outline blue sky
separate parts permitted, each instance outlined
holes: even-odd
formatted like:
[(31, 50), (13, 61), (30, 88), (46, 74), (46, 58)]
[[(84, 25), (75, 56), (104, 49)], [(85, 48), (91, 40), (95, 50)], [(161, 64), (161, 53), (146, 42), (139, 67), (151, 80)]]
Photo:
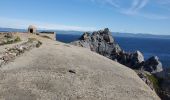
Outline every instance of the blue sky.
[(40, 29), (48, 29), (69, 30), (90, 31), (95, 30), (102, 29), (106, 27), (110, 28), (112, 30), (110, 31), (121, 32), (144, 33), (159, 34), (166, 34), (170, 35), (170, 0), (0, 0), (0, 27), (23, 28), (27, 28), (31, 24), (36, 25)]

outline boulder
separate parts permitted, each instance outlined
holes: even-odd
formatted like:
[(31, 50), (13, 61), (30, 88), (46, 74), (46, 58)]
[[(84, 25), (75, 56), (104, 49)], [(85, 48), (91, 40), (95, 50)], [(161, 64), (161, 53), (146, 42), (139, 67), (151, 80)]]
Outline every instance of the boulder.
[(103, 34), (104, 32), (103, 39), (108, 43), (114, 43), (114, 38), (113, 40), (112, 34), (107, 27), (106, 29), (105, 27)]
[(90, 37), (89, 38), (90, 34), (91, 33), (85, 32), (80, 38), (80, 40), (88, 40)]
[(130, 62), (130, 67), (134, 69), (140, 69), (141, 68), (141, 64), (144, 62), (144, 58), (143, 54), (139, 51), (135, 51), (137, 52), (130, 54), (129, 59), (128, 59)]
[(145, 61), (143, 69), (154, 74), (155, 73), (157, 73), (163, 71), (162, 63), (160, 62), (158, 57), (156, 56), (154, 56)]
[(136, 60), (136, 62), (141, 63), (144, 61), (144, 57), (142, 53), (140, 51), (136, 51), (133, 55), (134, 60)]

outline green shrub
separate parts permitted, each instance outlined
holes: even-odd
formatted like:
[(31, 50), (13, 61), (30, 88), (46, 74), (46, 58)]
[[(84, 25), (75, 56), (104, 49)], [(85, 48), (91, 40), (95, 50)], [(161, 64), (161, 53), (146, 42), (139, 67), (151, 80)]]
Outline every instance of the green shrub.
[(15, 43), (21, 41), (20, 37), (18, 36), (15, 38), (8, 38), (3, 40), (0, 45), (5, 45)]
[(6, 39), (8, 40), (4, 43), (6, 44), (10, 44), (14, 43), (14, 40), (12, 39)]
[(146, 74), (149, 80), (153, 83), (154, 89), (158, 92), (160, 90), (160, 86), (163, 80), (159, 78), (155, 77), (157, 76)]
[(21, 41), (20, 37), (18, 36), (17, 36), (14, 41), (17, 42)]

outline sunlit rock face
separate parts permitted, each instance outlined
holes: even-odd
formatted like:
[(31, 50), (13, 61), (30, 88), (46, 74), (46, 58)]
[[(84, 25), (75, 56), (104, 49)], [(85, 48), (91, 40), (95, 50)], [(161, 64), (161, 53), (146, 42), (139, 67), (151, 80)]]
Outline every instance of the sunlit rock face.
[(157, 56), (152, 57), (145, 61), (144, 62), (144, 57), (142, 53), (141, 52), (137, 50), (136, 52), (128, 53), (121, 49), (119, 45), (115, 42), (111, 32), (110, 32), (108, 28), (103, 29), (105, 30), (101, 30), (93, 32), (92, 33), (86, 32), (81, 36), (79, 40), (71, 43), (72, 44), (78, 46), (84, 47), (90, 49), (90, 50), (100, 54), (108, 58), (118, 62), (133, 69), (140, 69), (153, 73), (161, 72), (163, 70), (162, 65), (162, 64)]

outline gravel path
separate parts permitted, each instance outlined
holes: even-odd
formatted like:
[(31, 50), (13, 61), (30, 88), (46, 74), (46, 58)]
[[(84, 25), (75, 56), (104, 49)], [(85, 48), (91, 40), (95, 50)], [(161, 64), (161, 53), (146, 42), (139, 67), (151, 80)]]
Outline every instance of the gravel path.
[(134, 71), (126, 67), (104, 57), (90, 51), (84, 48), (77, 47), (62, 43), (39, 37), (37, 36), (31, 35), (27, 37), (33, 37), (39, 39), (43, 44), (38, 48), (33, 49), (30, 51), (25, 53), (21, 56), (16, 59), (12, 62), (0, 68), (0, 99), (4, 100), (159, 100), (158, 96), (138, 77)]

